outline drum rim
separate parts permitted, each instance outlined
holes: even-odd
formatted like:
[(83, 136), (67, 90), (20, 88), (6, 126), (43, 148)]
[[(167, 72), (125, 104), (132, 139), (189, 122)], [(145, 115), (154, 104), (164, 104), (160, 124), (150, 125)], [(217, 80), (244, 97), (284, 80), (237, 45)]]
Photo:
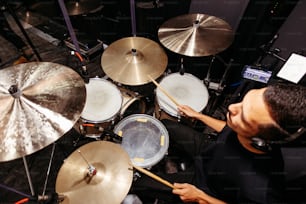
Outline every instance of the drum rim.
[[(184, 75), (188, 75), (187, 76), (192, 78), (196, 80), (201, 84), (204, 86), (202, 86), (207, 94), (207, 99), (205, 103), (204, 102), (200, 111), (203, 111), (207, 105), (208, 103), (209, 97), (209, 93), (207, 88), (203, 82), (202, 84), (202, 80), (201, 80), (192, 74), (188, 73), (184, 73)], [(174, 117), (180, 117), (180, 115), (178, 114), (176, 114), (166, 109), (163, 103), (162, 104), (158, 96), (157, 92), (162, 93), (158, 91), (158, 88), (156, 88), (155, 91), (156, 99), (160, 109), (164, 111), (168, 114)], [(161, 78), (160, 85), (164, 79), (172, 75), (180, 75), (179, 71), (174, 73), (171, 73), (163, 78), (162, 80)]]
[[(116, 124), (113, 130), (114, 133), (118, 134), (118, 130), (124, 123), (125, 122), (133, 118), (139, 118), (143, 117), (151, 119), (158, 128), (162, 128), (164, 135), (165, 139), (164, 140), (164, 144), (162, 148), (160, 148), (157, 154), (150, 158), (145, 160), (144, 162), (138, 162), (133, 160), (133, 158), (130, 158), (132, 163), (135, 165), (145, 168), (151, 167), (153, 166), (162, 160), (164, 156), (167, 152), (169, 147), (170, 140), (169, 138), (169, 134), (166, 128), (163, 123), (154, 117), (150, 115), (146, 114), (133, 114), (124, 118)], [(122, 148), (124, 148), (125, 149), (123, 145)], [(129, 154), (130, 153), (126, 150), (128, 153)], [(122, 139), (124, 138), (123, 136)]]
[[(113, 88), (114, 88), (120, 97), (120, 104), (119, 108), (116, 113), (112, 115), (112, 116), (102, 120), (93, 120), (86, 118), (82, 115), (86, 107), (86, 101), (80, 117), (84, 122), (98, 124), (98, 123), (109, 122), (113, 120), (117, 117), (118, 117), (120, 113), (122, 108), (123, 98), (122, 94), (118, 87), (110, 81), (106, 79), (98, 77), (92, 77), (94, 78), (89, 78), (89, 82), (88, 85), (90, 82), (90, 80), (96, 80), (105, 82)], [(87, 95), (86, 96), (87, 98)]]

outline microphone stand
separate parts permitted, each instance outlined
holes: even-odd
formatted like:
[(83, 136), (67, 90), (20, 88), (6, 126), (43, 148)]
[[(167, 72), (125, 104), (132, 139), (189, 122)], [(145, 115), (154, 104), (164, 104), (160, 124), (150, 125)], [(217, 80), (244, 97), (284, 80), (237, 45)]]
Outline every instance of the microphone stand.
[(9, 4), (5, 1), (3, 2), (5, 2), (5, 6), (8, 10), (11, 15), (14, 19), (17, 25), (26, 39), (31, 48), (39, 61), (43, 61), (42, 60), (35, 47), (32, 42), (27, 33), (20, 22), (20, 21), (16, 14)]

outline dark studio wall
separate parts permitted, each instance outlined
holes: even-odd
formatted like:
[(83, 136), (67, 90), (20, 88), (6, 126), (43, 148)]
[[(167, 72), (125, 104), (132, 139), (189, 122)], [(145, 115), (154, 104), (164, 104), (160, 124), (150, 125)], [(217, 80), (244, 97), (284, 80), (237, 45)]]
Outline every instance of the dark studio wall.
[[(285, 58), (288, 57), (288, 52), (303, 50), (305, 48), (297, 48), (303, 40), (305, 26), (302, 26), (305, 20), (304, 13), (305, 7), (303, 1), (293, 0), (273, 0), (269, 1), (257, 0), (188, 0), (161, 0), (157, 1), (147, 0), (134, 0), (135, 6), (135, 13), (136, 35), (149, 38), (158, 42), (157, 33), (160, 26), (169, 19), (183, 14), (194, 13), (199, 13), (216, 16), (224, 20), (231, 25), (235, 33), (235, 38), (230, 47), (221, 53), (217, 53), (219, 58), (211, 65), (212, 56), (202, 57), (188, 57), (175, 53), (171, 52), (165, 48), (169, 58), (168, 67), (174, 72), (179, 70), (181, 58), (184, 58), (184, 66), (186, 70), (202, 79), (206, 76), (209, 66), (212, 66), (212, 70), (211, 77), (217, 81), (221, 78), (225, 70), (225, 66), (232, 58), (233, 60), (228, 77), (228, 83), (232, 83), (240, 80), (242, 68), (246, 65), (255, 64), (260, 57), (265, 57), (264, 52), (260, 48), (260, 46), (267, 44), (275, 34), (279, 33), (279, 38), (275, 41), (275, 46), (279, 47)], [(82, 0), (86, 2), (98, 1), (103, 5), (103, 9), (97, 12), (78, 16), (71, 16), (72, 25), (78, 30), (80, 37), (97, 38), (109, 44), (121, 38), (132, 36), (132, 28), (130, 0)], [(56, 8), (52, 9), (48, 6), (48, 13), (45, 8), (40, 9), (36, 7), (36, 11), (49, 15), (52, 19), (56, 20), (65, 25), (57, 4), (57, 0), (40, 1), (34, 0), (26, 0), (27, 5), (29, 6), (43, 2), (51, 2)]]

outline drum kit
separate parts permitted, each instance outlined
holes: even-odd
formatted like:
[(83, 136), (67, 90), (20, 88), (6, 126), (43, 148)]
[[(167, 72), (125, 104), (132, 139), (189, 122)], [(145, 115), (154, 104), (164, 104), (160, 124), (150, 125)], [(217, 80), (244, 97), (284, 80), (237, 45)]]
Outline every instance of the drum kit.
[[(197, 78), (190, 74), (172, 73), (162, 78), (159, 85), (168, 92), (167, 96), (156, 87), (156, 109), (153, 116), (142, 113), (135, 114), (122, 118), (122, 110), (125, 100), (120, 90), (111, 80), (124, 85), (137, 86), (150, 83), (163, 75), (167, 67), (167, 55), (159, 44), (151, 40), (141, 37), (128, 37), (116, 41), (106, 48), (101, 57), (101, 67), (110, 80), (99, 78), (91, 78), (87, 84), (78, 73), (68, 67), (50, 62), (33, 62), (12, 66), (0, 71), (0, 161), (8, 161), (23, 157), (24, 163), (32, 195), (35, 195), (25, 157), (55, 142), (78, 123), (87, 128), (85, 133), (89, 135), (100, 135), (102, 130), (111, 129), (114, 134), (122, 138), (121, 144), (102, 140), (91, 142), (82, 146), (72, 153), (64, 162), (58, 173), (55, 189), (62, 198), (61, 203), (121, 203), (131, 187), (134, 168), (163, 183), (167, 182), (147, 172), (143, 168), (149, 169), (160, 161), (167, 152), (169, 144), (168, 132), (159, 119), (164, 119), (163, 113), (173, 118), (179, 118), (173, 98), (180, 104), (187, 104), (199, 112), (205, 108), (209, 97), (208, 91), (204, 84)], [(159, 28), (158, 35), (161, 43), (168, 49), (176, 53), (186, 56), (202, 56), (213, 55), (226, 49), (233, 39), (233, 34), (229, 25), (224, 21), (216, 17), (200, 14), (178, 16), (166, 22)]]

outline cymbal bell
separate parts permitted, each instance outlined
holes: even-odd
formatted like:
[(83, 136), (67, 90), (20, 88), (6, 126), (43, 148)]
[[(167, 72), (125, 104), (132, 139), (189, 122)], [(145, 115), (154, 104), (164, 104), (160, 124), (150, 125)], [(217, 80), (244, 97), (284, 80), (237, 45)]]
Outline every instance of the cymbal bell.
[(141, 37), (128, 37), (116, 41), (111, 44), (106, 49), (103, 53), (101, 59), (101, 64), (102, 68), (106, 75), (110, 77), (114, 81), (127, 85), (142, 85), (151, 82), (148, 75), (155, 79), (159, 77), (165, 70), (167, 66), (168, 60), (167, 56), (164, 51), (159, 44), (149, 39)]
[(167, 21), (161, 25), (158, 31), (158, 37), (160, 41), (165, 47), (174, 52), (186, 56), (197, 57), (214, 55), (224, 50), (229, 47), (233, 40), (234, 36), (231, 26), (223, 20), (214, 16), (210, 16), (205, 14), (187, 14), (172, 18)]
[(0, 153), (0, 161), (7, 161), (31, 154), (41, 149), (54, 142), (72, 128), (74, 124), (79, 118), (85, 104), (86, 94), (85, 84), (81, 77), (73, 70), (65, 66), (59, 64), (47, 62), (31, 62), (12, 66), (0, 71)]
[(94, 141), (96, 142), (91, 142), (82, 146), (71, 154), (64, 162), (57, 175), (55, 190), (60, 195), (64, 195), (64, 200), (60, 203), (65, 204), (114, 204), (120, 204), (128, 192), (131, 186), (133, 177), (133, 167), (126, 151), (118, 144), (105, 141)]

